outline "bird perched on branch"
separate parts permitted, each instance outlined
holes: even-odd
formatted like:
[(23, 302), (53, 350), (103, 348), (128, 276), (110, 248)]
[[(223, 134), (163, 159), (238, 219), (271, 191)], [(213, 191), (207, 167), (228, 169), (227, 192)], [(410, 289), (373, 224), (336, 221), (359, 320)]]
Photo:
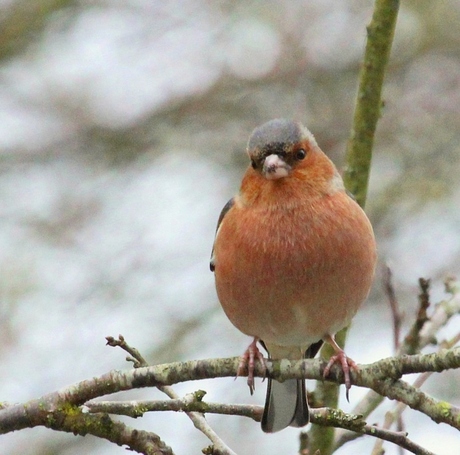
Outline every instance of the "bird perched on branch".
[[(331, 344), (335, 352), (324, 371), (325, 378), (335, 362), (339, 363), (343, 369), (347, 391), (351, 385), (349, 369), (357, 366), (335, 342), (334, 335), (349, 323), (368, 294), (373, 280), (376, 258), (376, 247), (372, 227), (363, 210), (346, 192), (342, 179), (334, 165), (319, 147), (310, 131), (297, 122), (276, 118), (255, 129), (250, 137), (247, 148), (250, 164), (243, 178), (239, 194), (226, 204), (219, 218), (210, 266), (215, 275), (217, 294), (224, 311), (235, 327), (245, 334), (254, 337), (240, 364), (240, 374), (248, 367), (248, 384), (253, 392), (255, 360), (265, 361), (256, 344), (259, 340), (268, 351), (270, 359), (284, 359), (297, 360), (314, 356), (323, 342)], [(276, 432), (288, 426), (302, 427), (309, 422), (309, 414), (304, 380), (293, 379), (280, 382), (269, 379), (262, 428), (266, 432)]]

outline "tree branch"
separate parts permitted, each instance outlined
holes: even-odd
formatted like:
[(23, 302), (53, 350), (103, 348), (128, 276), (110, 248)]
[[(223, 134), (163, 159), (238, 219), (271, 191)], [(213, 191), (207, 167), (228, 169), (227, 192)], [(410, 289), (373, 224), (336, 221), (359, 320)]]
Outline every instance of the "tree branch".
[[(235, 377), (240, 359), (235, 357), (224, 359), (214, 359), (172, 363), (121, 371), (112, 371), (102, 376), (81, 382), (69, 387), (23, 404), (9, 406), (0, 411), (0, 434), (28, 427), (40, 425), (56, 429), (54, 422), (83, 413), (76, 408), (94, 398), (121, 391), (139, 388), (164, 386), (186, 381), (222, 377)], [(403, 375), (431, 371), (438, 372), (448, 369), (460, 367), (460, 348), (444, 349), (434, 354), (423, 354), (384, 359), (369, 365), (360, 365), (358, 370), (351, 373), (353, 385), (370, 388), (387, 397), (401, 401), (414, 409), (421, 411), (437, 422), (443, 422), (460, 429), (460, 411), (457, 407), (438, 401), (400, 380)], [(308, 360), (293, 362), (287, 360), (269, 361), (267, 371), (257, 363), (255, 374), (260, 377), (268, 376), (280, 380), (292, 378), (303, 378), (321, 380), (326, 363), (320, 360)], [(343, 373), (339, 367), (332, 369), (329, 380), (343, 384)], [(76, 427), (71, 427), (67, 425), (65, 431), (83, 433)], [(83, 428), (87, 433), (92, 431)]]
[[(193, 423), (195, 427), (205, 435), (212, 442), (213, 446), (209, 448), (212, 455), (236, 455), (224, 442), (208, 424), (203, 413), (199, 412), (186, 411), (187, 415)], [(179, 399), (178, 395), (174, 391), (171, 386), (162, 386), (158, 388), (172, 399)], [(199, 401), (204, 397), (204, 393), (196, 392), (193, 396), (193, 400)]]
[(385, 71), (391, 50), (399, 6), (399, 0), (376, 0), (372, 19), (370, 24), (367, 28), (367, 40), (364, 58), (361, 68), (360, 80), (356, 102), (352, 128), (346, 154), (346, 166), (344, 174), (345, 187), (355, 196), (359, 204), (364, 207), (366, 199), (369, 177), (373, 143), (377, 122), (381, 115), (381, 95)]
[[(420, 333), (417, 335), (419, 351), (421, 350), (436, 339), (436, 335), (441, 328), (445, 326), (450, 319), (456, 314), (460, 314), (460, 282), (452, 277), (448, 277), (445, 281), (445, 290), (451, 297), (436, 304), (433, 313), (420, 329)], [(362, 415), (366, 418), (377, 408), (384, 398), (371, 389), (358, 404), (354, 408), (352, 413)], [(411, 352), (411, 347), (409, 341), (406, 337), (395, 355), (399, 356)], [(343, 445), (341, 439), (348, 439), (348, 436), (341, 433), (336, 436), (336, 445)], [(449, 346), (454, 346), (455, 342)]]
[(204, 414), (207, 413), (248, 417), (259, 423), (263, 413), (263, 407), (255, 405), (237, 404), (226, 404), (201, 401), (206, 392), (200, 390), (194, 393), (188, 394), (183, 398), (167, 400), (146, 400), (133, 402), (132, 400), (124, 401), (90, 401), (84, 405), (90, 413), (104, 412), (110, 414), (124, 415), (135, 418), (143, 416), (145, 412), (170, 411), (195, 412)]
[(38, 400), (32, 400), (22, 405), (5, 406), (0, 412), (0, 434), (25, 428), (32, 428), (36, 426), (44, 426), (53, 430), (67, 432), (83, 436), (90, 434), (97, 437), (102, 438), (121, 446), (125, 445), (134, 451), (148, 455), (174, 455), (172, 449), (163, 442), (159, 436), (152, 432), (134, 429), (118, 421), (114, 421), (105, 413), (89, 414), (88, 410), (59, 399), (60, 393), (56, 392), (45, 396)]
[(427, 311), (430, 305), (429, 292), (430, 281), (423, 278), (419, 278), (419, 285), (421, 291), (419, 295), (419, 307), (416, 318), (411, 328), (405, 338), (401, 351), (404, 354), (414, 354), (421, 351), (420, 345), (421, 341), (420, 337), (420, 333), (426, 322), (429, 322)]
[[(399, 0), (376, 0), (371, 22), (367, 29), (367, 42), (359, 79), (359, 85), (356, 100), (352, 127), (347, 145), (344, 173), (343, 177), (345, 186), (354, 196), (361, 207), (365, 207), (370, 171), (373, 142), (377, 122), (381, 114), (381, 95), (385, 71), (391, 50), (399, 7)], [(331, 453), (334, 436), (333, 431), (329, 429), (319, 429), (312, 428), (310, 435), (312, 454), (318, 450), (324, 455)], [(323, 386), (319, 384), (317, 388), (319, 395), (328, 396), (328, 405), (337, 406), (338, 400), (338, 391), (326, 385), (326, 390), (322, 390)], [(344, 347), (347, 331), (347, 327), (341, 331), (336, 336), (339, 346)]]
[[(213, 430), (206, 421), (202, 412), (185, 411), (187, 415), (193, 423), (195, 427), (205, 435), (214, 445), (206, 450), (214, 455), (236, 455)], [(148, 367), (147, 362), (137, 349), (131, 346), (127, 343), (122, 335), (118, 335), (118, 340), (110, 336), (106, 336), (107, 345), (114, 347), (119, 347), (131, 355), (125, 359), (133, 364), (135, 368)], [(145, 413), (145, 407), (129, 402), (130, 406), (124, 405), (123, 409), (131, 408), (131, 417), (137, 417)], [(181, 401), (175, 392), (172, 387), (164, 385), (157, 388), (167, 395), (173, 401)], [(195, 401), (196, 402), (201, 401), (206, 392), (199, 391), (194, 394), (187, 396), (183, 403)], [(85, 406), (89, 408), (89, 404)]]
[[(106, 411), (92, 413), (88, 412), (94, 404), (88, 401), (111, 393), (145, 387), (158, 387), (173, 398), (172, 404), (177, 398), (166, 386), (185, 381), (223, 377), (235, 377), (241, 359), (236, 358), (203, 360), (135, 368), (123, 371), (112, 371), (104, 375), (84, 381), (28, 402), (14, 405), (0, 404), (0, 435), (27, 427), (44, 426), (51, 429), (83, 435), (91, 434), (144, 453), (172, 454), (172, 450), (154, 433), (135, 430), (110, 418)], [(425, 414), (436, 422), (443, 422), (460, 430), (460, 409), (446, 402), (436, 400), (400, 379), (404, 374), (437, 372), (460, 367), (460, 347), (452, 347), (460, 337), (456, 337), (447, 344), (449, 348), (430, 354), (405, 355), (384, 359), (369, 365), (360, 365), (358, 371), (351, 371), (351, 377), (354, 385), (369, 388), (388, 398), (397, 400)], [(255, 374), (260, 377), (269, 376), (279, 380), (291, 378), (304, 378), (323, 381), (323, 373), (326, 361), (309, 359), (304, 361), (292, 362), (285, 360), (267, 362), (268, 369), (257, 363)], [(453, 279), (447, 279), (445, 288), (452, 296), (436, 305), (433, 314), (420, 329), (419, 348), (433, 340), (435, 334), (452, 316), (460, 311), (460, 284)], [(233, 454), (230, 450), (218, 439), (209, 427), (201, 425), (205, 418), (199, 413), (211, 411), (201, 407), (197, 414), (200, 420), (197, 425), (213, 442), (212, 452), (218, 454)], [(119, 337), (118, 341), (110, 339), (109, 344), (119, 346), (134, 356), (135, 366), (146, 364), (139, 353), (125, 343), (123, 338)], [(336, 367), (330, 371), (328, 382), (343, 383), (343, 373), (340, 368)], [(261, 410), (245, 408), (250, 418), (259, 419)], [(329, 418), (328, 425), (347, 429), (346, 424), (333, 423)], [(134, 408), (134, 415), (140, 415), (146, 410), (141, 407)], [(402, 433), (389, 432), (393, 438), (400, 438)], [(194, 395), (197, 403), (203, 395), (199, 393)], [(312, 422), (321, 425), (320, 421), (312, 416)], [(374, 426), (368, 429), (375, 433)], [(336, 415), (343, 415), (336, 410)], [(362, 434), (367, 434), (363, 429)]]
[(392, 271), (389, 265), (385, 264), (383, 271), (383, 285), (385, 293), (387, 296), (391, 311), (393, 324), (393, 341), (394, 351), (398, 350), (400, 345), (400, 341), (401, 327), (403, 319), (403, 315), (400, 310), (398, 300), (397, 300), (392, 278)]
[[(383, 425), (382, 429), (389, 430), (394, 422), (401, 422), (402, 414), (408, 405), (399, 402), (394, 408), (393, 411), (388, 411), (385, 415), (384, 425)], [(430, 372), (419, 375), (413, 385), (417, 389), (419, 389), (427, 379), (431, 376), (432, 372)], [(383, 439), (378, 439), (376, 442), (371, 455), (377, 455), (383, 453)]]
[[(90, 402), (86, 404), (90, 412), (103, 412), (111, 414), (127, 415), (131, 417), (137, 417), (146, 412), (157, 411), (177, 411), (234, 415), (249, 417), (256, 421), (260, 421), (264, 410), (261, 406), (240, 404), (232, 405), (204, 402), (194, 394), (189, 394), (182, 399), (141, 401), (134, 403), (130, 401), (118, 401)], [(321, 426), (340, 428), (355, 432), (362, 435), (368, 435), (382, 440), (391, 442), (414, 453), (424, 455), (432, 455), (430, 452), (408, 439), (406, 433), (392, 432), (385, 428), (379, 428), (373, 425), (369, 425), (359, 416), (350, 415), (336, 409), (326, 408), (311, 409), (311, 423)]]

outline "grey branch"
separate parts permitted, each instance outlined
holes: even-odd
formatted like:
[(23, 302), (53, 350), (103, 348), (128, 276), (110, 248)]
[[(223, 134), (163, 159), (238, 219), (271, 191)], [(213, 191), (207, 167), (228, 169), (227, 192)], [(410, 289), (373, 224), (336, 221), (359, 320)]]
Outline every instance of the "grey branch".
[[(12, 405), (0, 411), (0, 434), (28, 427), (41, 425), (53, 428), (49, 423), (65, 418), (70, 411), (92, 399), (116, 392), (146, 387), (159, 387), (187, 381), (223, 377), (235, 377), (240, 359), (234, 358), (201, 360), (166, 364), (121, 371), (114, 370), (102, 376), (81, 382), (61, 390), (23, 404)], [(353, 385), (374, 389), (380, 394), (403, 402), (412, 408), (424, 413), (437, 422), (444, 422), (460, 430), (460, 409), (454, 406), (443, 406), (435, 399), (414, 388), (400, 379), (403, 375), (430, 371), (437, 372), (460, 367), (460, 347), (449, 349), (443, 349), (434, 354), (424, 354), (387, 358), (368, 365), (360, 365), (358, 371), (351, 373)], [(276, 379), (301, 378), (323, 380), (324, 360), (308, 360), (293, 362), (287, 360), (268, 362), (267, 372), (258, 363), (255, 374), (260, 377), (267, 375)], [(343, 384), (343, 374), (340, 368), (333, 368), (328, 380)]]
[[(130, 401), (110, 401), (88, 402), (86, 406), (90, 412), (105, 412), (110, 414), (125, 415), (132, 417), (142, 416), (145, 412), (160, 411), (181, 411), (189, 413), (211, 413), (243, 416), (251, 418), (256, 421), (260, 421), (263, 411), (262, 406), (239, 404), (229, 405), (202, 401), (202, 390), (192, 394), (190, 394), (181, 399), (139, 401), (134, 403)], [(390, 431), (384, 428), (380, 428), (374, 425), (369, 425), (359, 416), (349, 415), (339, 410), (326, 408), (311, 409), (310, 422), (318, 425), (346, 429), (364, 435), (368, 435), (383, 440), (391, 442), (413, 453), (424, 455), (434, 455), (408, 438), (406, 433)]]

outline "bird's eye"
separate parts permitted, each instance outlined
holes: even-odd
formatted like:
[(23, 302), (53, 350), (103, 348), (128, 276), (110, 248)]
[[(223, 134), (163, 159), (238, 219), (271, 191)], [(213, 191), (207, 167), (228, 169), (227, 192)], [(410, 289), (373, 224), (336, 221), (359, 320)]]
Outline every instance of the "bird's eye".
[(295, 158), (298, 160), (303, 160), (306, 156), (306, 151), (303, 149), (299, 149), (295, 154)]
[(251, 160), (251, 165), (253, 169), (256, 169), (257, 168), (257, 164), (255, 160)]

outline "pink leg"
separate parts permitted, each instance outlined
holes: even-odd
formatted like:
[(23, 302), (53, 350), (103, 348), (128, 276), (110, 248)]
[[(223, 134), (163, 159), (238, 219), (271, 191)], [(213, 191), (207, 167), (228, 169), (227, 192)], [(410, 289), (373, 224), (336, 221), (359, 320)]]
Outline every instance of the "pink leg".
[(344, 380), (346, 388), (346, 397), (349, 402), (349, 391), (351, 387), (350, 369), (358, 370), (357, 365), (351, 358), (347, 357), (345, 353), (338, 345), (335, 340), (334, 336), (329, 335), (323, 338), (323, 340), (328, 343), (332, 346), (336, 354), (331, 357), (327, 365), (324, 370), (323, 375), (324, 379), (328, 376), (332, 366), (336, 363), (340, 364), (342, 368), (344, 376)]
[(248, 377), (247, 382), (252, 396), (255, 388), (254, 382), (254, 378), (255, 362), (257, 359), (266, 369), (266, 361), (262, 354), (259, 350), (257, 346), (258, 339), (259, 338), (255, 337), (241, 358), (238, 368), (237, 372), (237, 376), (245, 375), (246, 367), (248, 372)]

